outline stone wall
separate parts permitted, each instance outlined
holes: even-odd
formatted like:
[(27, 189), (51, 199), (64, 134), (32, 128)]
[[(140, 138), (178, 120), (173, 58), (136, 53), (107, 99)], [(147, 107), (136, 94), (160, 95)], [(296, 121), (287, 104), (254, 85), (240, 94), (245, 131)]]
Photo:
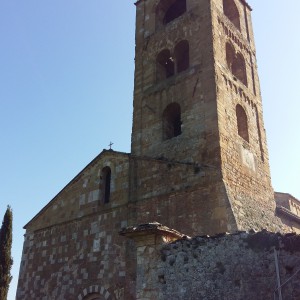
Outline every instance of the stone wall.
[[(25, 226), (26, 230), (18, 284), (17, 299), (42, 299), (82, 299), (87, 293), (94, 292), (100, 293), (107, 299), (133, 299), (135, 292), (134, 288), (135, 274), (135, 255), (130, 242), (126, 241), (119, 236), (118, 232), (128, 224), (129, 171), (129, 155), (112, 151), (104, 151), (81, 172), (35, 217)], [(103, 198), (102, 169), (108, 166), (111, 170), (110, 202), (105, 204)]]
[(300, 237), (294, 234), (282, 235), (264, 231), (256, 233), (239, 232), (235, 234), (225, 234), (212, 237), (202, 236), (191, 238), (185, 238), (169, 243), (167, 242), (169, 234), (165, 227), (158, 224), (150, 224), (148, 230), (144, 224), (141, 230), (139, 226), (122, 233), (135, 240), (137, 248), (137, 299), (149, 300), (156, 299), (162, 300), (166, 299), (213, 300), (222, 299), (234, 300), (238, 299), (253, 300), (278, 299), (278, 292), (274, 299), (274, 293), (278, 285), (278, 279), (276, 271), (276, 260), (275, 255), (277, 256), (280, 281), (283, 285), (281, 290), (283, 299), (294, 300), (300, 299)]

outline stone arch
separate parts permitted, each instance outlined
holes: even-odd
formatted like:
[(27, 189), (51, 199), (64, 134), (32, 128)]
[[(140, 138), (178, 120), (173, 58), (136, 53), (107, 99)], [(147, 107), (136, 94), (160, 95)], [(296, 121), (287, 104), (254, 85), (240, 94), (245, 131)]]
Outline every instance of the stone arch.
[(175, 47), (174, 53), (176, 64), (176, 69), (177, 73), (184, 71), (189, 68), (190, 61), (189, 50), (189, 43), (187, 40), (183, 40), (179, 42), (178, 42)]
[(186, 0), (161, 0), (157, 6), (156, 9), (156, 28), (158, 29), (167, 24), (171, 22), (185, 13), (187, 8), (186, 4)]
[(180, 135), (182, 133), (181, 128), (182, 123), (181, 118), (181, 109), (179, 104), (175, 102), (170, 104), (165, 108), (165, 109), (163, 113), (163, 140), (167, 140)]
[(227, 17), (239, 31), (241, 31), (240, 20), (240, 16), (239, 11), (236, 4), (234, 0), (223, 0), (223, 11), (224, 13)]
[(236, 107), (236, 113), (237, 123), (238, 135), (248, 142), (249, 142), (249, 137), (248, 124), (248, 120), (247, 115), (243, 107), (239, 104), (237, 104)]
[(87, 288), (86, 288), (78, 295), (77, 299), (80, 300), (115, 300), (115, 298), (111, 295), (109, 291), (105, 289), (105, 288), (98, 285), (94, 285)]

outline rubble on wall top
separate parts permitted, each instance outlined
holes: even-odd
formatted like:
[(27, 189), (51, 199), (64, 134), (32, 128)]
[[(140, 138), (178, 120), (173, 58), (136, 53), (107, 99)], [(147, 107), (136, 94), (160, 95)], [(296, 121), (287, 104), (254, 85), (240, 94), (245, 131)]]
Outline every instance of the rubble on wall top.
[(148, 233), (155, 233), (168, 234), (182, 239), (190, 238), (185, 235), (173, 229), (168, 228), (167, 226), (163, 226), (163, 225), (157, 222), (154, 222), (150, 223), (140, 224), (136, 226), (132, 226), (125, 228), (122, 229), (119, 233), (120, 235), (127, 236), (131, 236), (135, 234)]

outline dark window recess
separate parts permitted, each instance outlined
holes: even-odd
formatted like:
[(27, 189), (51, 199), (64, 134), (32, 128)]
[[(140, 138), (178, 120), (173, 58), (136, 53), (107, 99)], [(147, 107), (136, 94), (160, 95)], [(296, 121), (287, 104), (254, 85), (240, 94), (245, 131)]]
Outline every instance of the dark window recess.
[(247, 86), (247, 82), (246, 67), (245, 61), (243, 56), (239, 53), (236, 56), (234, 61), (232, 65), (232, 71), (233, 75), (237, 77), (245, 86)]
[(189, 45), (188, 41), (184, 40), (185, 41), (181, 41), (176, 45), (175, 50), (175, 56), (177, 67), (177, 73), (184, 71), (189, 68)]
[(232, 43), (226, 43), (226, 58), (228, 67), (232, 72), (232, 67), (235, 57), (235, 51), (232, 45), (230, 44)]
[(156, 69), (157, 76), (157, 80), (159, 81), (170, 77), (174, 75), (174, 60), (171, 55), (169, 50), (167, 49), (165, 49), (160, 52), (157, 57), (157, 71)]
[(186, 12), (186, 0), (176, 0), (167, 10), (166, 12), (163, 20), (163, 24), (167, 24), (179, 17)]
[(234, 0), (223, 0), (223, 9), (224, 13), (227, 17), (239, 31), (241, 30), (240, 23), (240, 17), (239, 12)]
[(111, 179), (111, 169), (109, 167), (105, 167), (102, 171), (102, 176), (103, 184), (102, 182), (103, 192), (103, 202), (105, 203), (109, 203), (110, 199), (110, 195)]
[(182, 123), (181, 120), (181, 112), (180, 105), (177, 103), (170, 103), (166, 108), (163, 113), (163, 139), (166, 140), (178, 136), (182, 133), (181, 128)]
[(246, 113), (242, 106), (238, 104), (236, 107), (236, 115), (237, 119), (238, 133), (242, 138), (248, 142), (250, 142), (249, 141), (248, 122)]
[(239, 80), (246, 86), (248, 86), (247, 76), (245, 59), (244, 58), (242, 54), (240, 53), (235, 54), (235, 51), (233, 47), (230, 43), (226, 43), (226, 58), (228, 67), (234, 76)]

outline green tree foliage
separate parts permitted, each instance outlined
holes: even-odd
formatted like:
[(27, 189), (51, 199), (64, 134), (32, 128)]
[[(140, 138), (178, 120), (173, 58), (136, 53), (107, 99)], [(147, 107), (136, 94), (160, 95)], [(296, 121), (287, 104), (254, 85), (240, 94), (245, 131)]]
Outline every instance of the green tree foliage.
[(11, 273), (10, 273), (13, 262), (11, 255), (12, 237), (12, 209), (8, 206), (5, 214), (3, 220), (2, 225), (0, 231), (0, 300), (6, 300), (9, 288), (10, 283), (12, 278)]

